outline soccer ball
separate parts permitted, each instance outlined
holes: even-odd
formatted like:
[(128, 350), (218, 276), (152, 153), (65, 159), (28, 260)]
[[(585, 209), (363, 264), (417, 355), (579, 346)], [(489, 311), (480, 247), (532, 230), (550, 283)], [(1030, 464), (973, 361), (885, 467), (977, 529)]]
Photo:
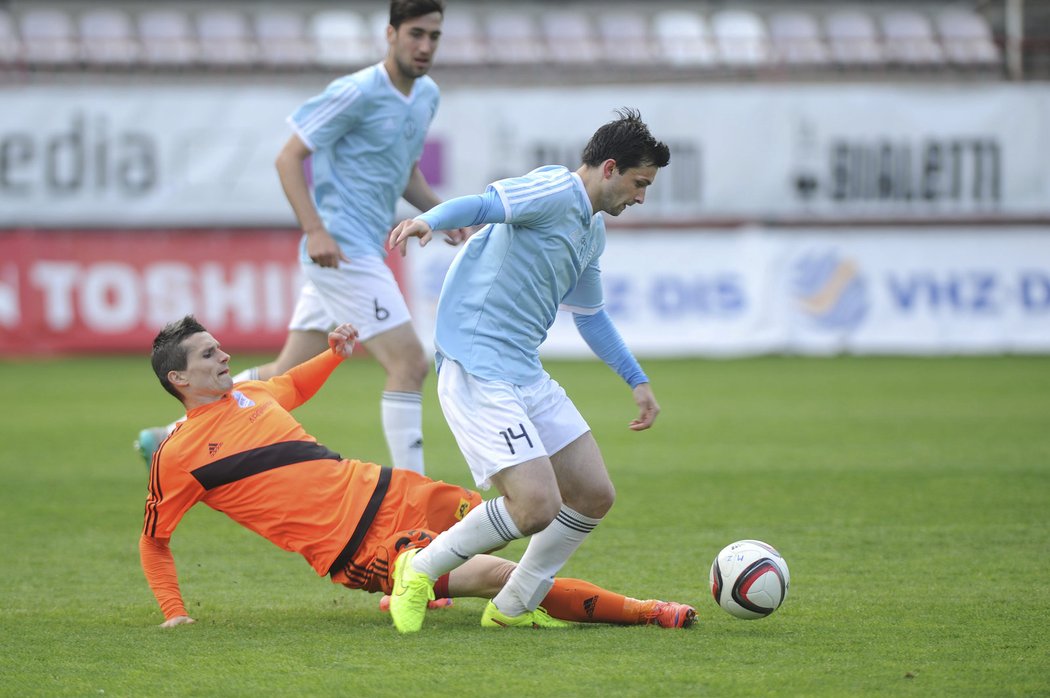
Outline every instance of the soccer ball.
[(789, 572), (786, 562), (772, 546), (757, 540), (740, 540), (723, 548), (711, 565), (710, 580), (713, 597), (722, 608), (733, 616), (743, 619), (756, 619), (770, 615), (780, 606), (788, 592), (790, 580)]

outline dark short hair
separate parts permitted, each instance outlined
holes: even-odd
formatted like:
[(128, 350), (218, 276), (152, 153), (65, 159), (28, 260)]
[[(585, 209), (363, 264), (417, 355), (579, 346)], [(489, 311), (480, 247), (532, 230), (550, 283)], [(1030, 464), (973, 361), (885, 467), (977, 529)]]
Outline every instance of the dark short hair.
[(445, 5), (444, 0), (390, 0), (390, 19), (389, 24), (396, 29), (405, 21), (436, 12), (444, 15)]
[(583, 150), (582, 163), (595, 168), (608, 159), (614, 159), (621, 174), (631, 168), (646, 166), (664, 167), (669, 163), (670, 153), (667, 145), (655, 139), (651, 134), (648, 127), (642, 120), (638, 110), (625, 107), (616, 111), (618, 118), (603, 125), (594, 134)]
[(167, 377), (168, 372), (186, 370), (188, 363), (187, 351), (183, 344), (184, 340), (193, 335), (207, 331), (196, 319), (193, 315), (186, 315), (181, 319), (165, 326), (156, 336), (153, 341), (151, 356), (151, 363), (154, 371), (164, 389), (181, 401), (183, 397)]

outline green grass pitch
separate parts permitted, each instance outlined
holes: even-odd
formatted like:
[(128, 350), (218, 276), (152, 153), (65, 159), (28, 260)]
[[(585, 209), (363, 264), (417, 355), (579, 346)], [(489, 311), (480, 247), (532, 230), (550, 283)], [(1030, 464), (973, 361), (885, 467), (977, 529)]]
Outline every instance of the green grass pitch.
[[(662, 597), (696, 604), (700, 621), (690, 630), (584, 626), (565, 631), (493, 632), (477, 627), (482, 601), (462, 600), (449, 610), (431, 613), (421, 634), (401, 638), (377, 609), (377, 597), (343, 589), (315, 576), (306, 564), (201, 505), (190, 512), (172, 541), (185, 599), (198, 624), (167, 631), (139, 567), (137, 549), (147, 471), (129, 448), (138, 428), (171, 420), (179, 406), (159, 388), (144, 357), (0, 362), (0, 475), (0, 696), (472, 696), (851, 696), (860, 695), (969, 696), (1050, 695), (1050, 357), (777, 359), (644, 361), (664, 411), (651, 432), (633, 434), (626, 426), (636, 413), (628, 390), (605, 366), (595, 363), (548, 363), (593, 426), (618, 490), (617, 505), (563, 571), (640, 598)], [(383, 375), (365, 358), (341, 367), (315, 400), (297, 413), (310, 432), (344, 455), (385, 462), (378, 407)], [(707, 587), (708, 566), (720, 547), (739, 538), (758, 538), (779, 547), (791, 568), (792, 588), (782, 608), (766, 620), (738, 621), (715, 606)], [(429, 475), (469, 485), (467, 471), (440, 414), (430, 377), (426, 394), (426, 450)], [(235, 369), (249, 365), (252, 357), (234, 357)], [(516, 559), (521, 543), (504, 552)]]

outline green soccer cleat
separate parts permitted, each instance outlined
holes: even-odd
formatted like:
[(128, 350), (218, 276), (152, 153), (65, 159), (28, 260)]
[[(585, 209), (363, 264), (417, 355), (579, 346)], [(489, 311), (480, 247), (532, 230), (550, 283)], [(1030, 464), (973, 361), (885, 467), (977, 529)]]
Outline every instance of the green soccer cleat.
[[(436, 610), (448, 608), (454, 605), (454, 602), (452, 598), (440, 598), (428, 602), (427, 606), (428, 610)], [(381, 612), (389, 612), (391, 596), (389, 595), (383, 595), (379, 602), (379, 608)]]
[(542, 607), (538, 607), (533, 611), (512, 617), (505, 615), (499, 611), (492, 601), (489, 601), (483, 613), (481, 620), (481, 627), (520, 627), (537, 628), (563, 628), (572, 627), (572, 623), (553, 618)]
[(150, 467), (153, 455), (161, 443), (168, 435), (167, 430), (163, 427), (153, 427), (144, 429), (139, 432), (138, 437), (134, 443), (135, 450), (139, 453), (147, 467)]
[(399, 555), (395, 561), (392, 580), (393, 586), (389, 607), (389, 611), (395, 627), (402, 633), (416, 632), (421, 629), (429, 602), (435, 600), (434, 582), (426, 575), (412, 569), (410, 563), (420, 549), (412, 548)]

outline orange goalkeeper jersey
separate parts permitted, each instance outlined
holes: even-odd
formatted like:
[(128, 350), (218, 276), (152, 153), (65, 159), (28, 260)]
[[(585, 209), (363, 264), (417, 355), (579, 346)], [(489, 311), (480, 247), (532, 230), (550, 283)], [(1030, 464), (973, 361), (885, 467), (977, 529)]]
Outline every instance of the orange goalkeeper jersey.
[(168, 541), (184, 514), (199, 501), (208, 505), (286, 550), (300, 553), (320, 576), (326, 574), (353, 537), (385, 470), (374, 464), (343, 459), (310, 436), (289, 412), (312, 397), (342, 359), (328, 351), (268, 381), (239, 383), (220, 400), (187, 412), (187, 417), (159, 447), (152, 460), (140, 548), (144, 572), (167, 618), (185, 614)]

